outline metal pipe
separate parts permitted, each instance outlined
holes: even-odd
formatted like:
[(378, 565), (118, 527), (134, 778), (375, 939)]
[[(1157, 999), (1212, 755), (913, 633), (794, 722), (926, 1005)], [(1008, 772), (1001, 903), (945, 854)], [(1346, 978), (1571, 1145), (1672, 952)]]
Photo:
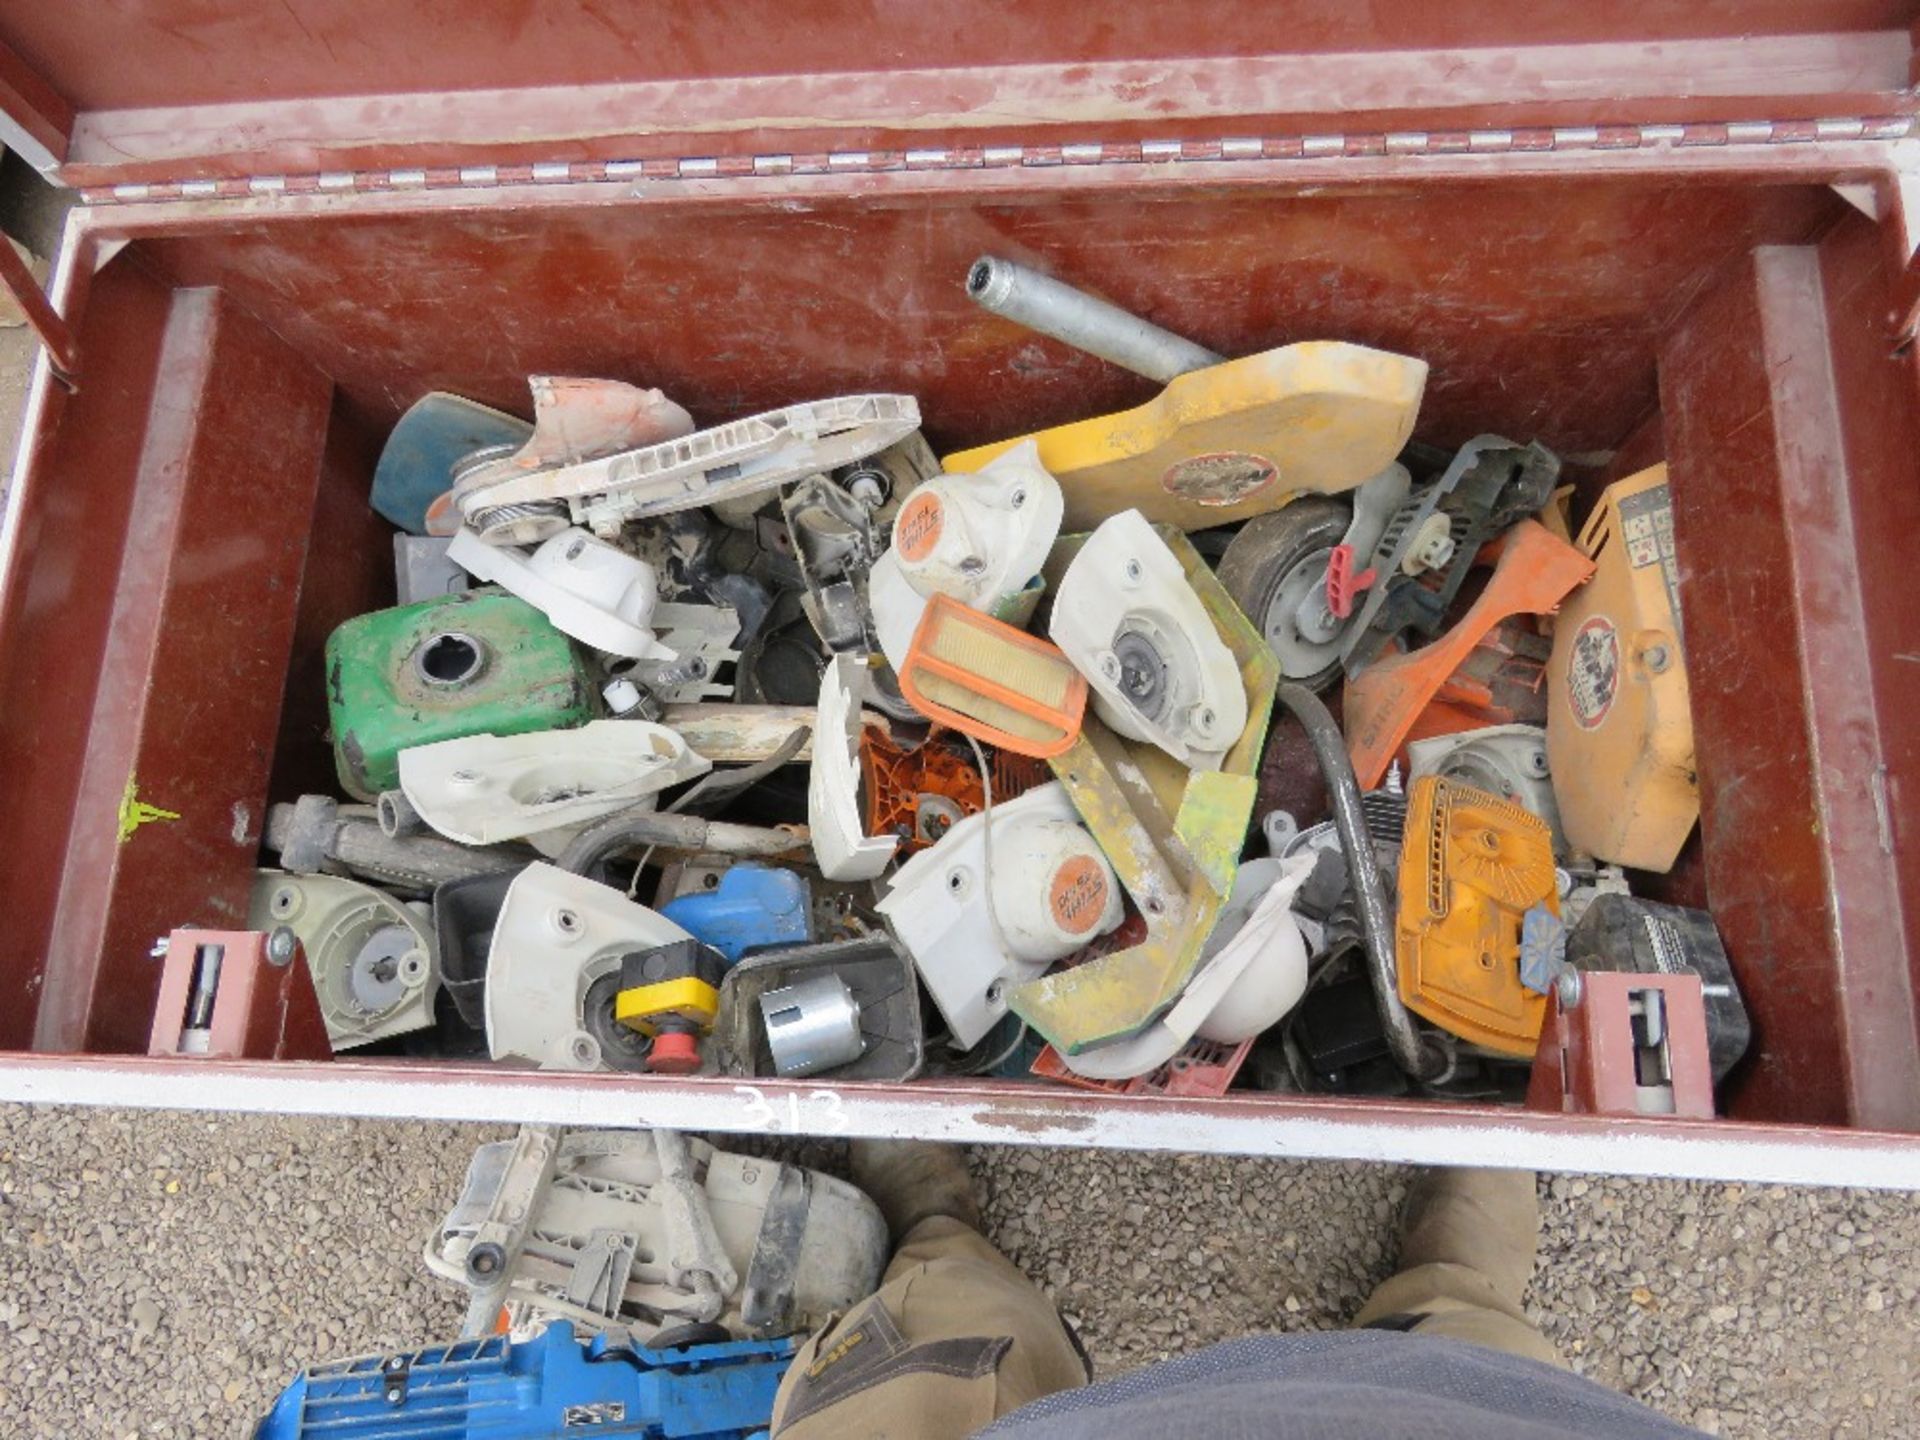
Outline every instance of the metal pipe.
[(1220, 364), (1224, 357), (1079, 289), (1020, 264), (985, 255), (973, 263), (965, 283), (969, 297), (989, 311), (1163, 384), (1182, 374)]
[(441, 883), (517, 868), (538, 857), (530, 848), (517, 845), (472, 847), (426, 833), (389, 837), (371, 807), (342, 806), (330, 796), (307, 795), (294, 804), (275, 804), (269, 810), (265, 836), (266, 848), (278, 856), (283, 869), (299, 874), (348, 872), (399, 889), (427, 894)]
[(1452, 1065), (1444, 1050), (1423, 1036), (1398, 994), (1394, 916), (1387, 899), (1362, 807), (1361, 794), (1343, 735), (1327, 708), (1310, 689), (1285, 679), (1277, 686), (1276, 699), (1299, 719), (1314, 750), (1329, 789), (1335, 823), (1343, 847), (1368, 956), (1368, 968), (1378, 1015), (1392, 1054), (1402, 1069), (1417, 1079), (1432, 1080), (1443, 1076)]

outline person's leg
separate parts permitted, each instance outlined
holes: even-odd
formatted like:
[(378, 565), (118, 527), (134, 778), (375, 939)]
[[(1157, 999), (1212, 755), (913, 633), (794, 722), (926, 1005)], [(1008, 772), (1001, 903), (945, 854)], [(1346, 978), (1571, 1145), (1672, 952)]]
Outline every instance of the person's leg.
[(1529, 1321), (1521, 1303), (1538, 1251), (1539, 1222), (1535, 1176), (1531, 1171), (1429, 1170), (1416, 1183), (1408, 1203), (1399, 1269), (1378, 1288), (1353, 1321), (1353, 1327), (1392, 1329), (1465, 1341), (1555, 1365), (1566, 1363), (1549, 1340)]
[(880, 1206), (898, 1246), (878, 1292), (806, 1342), (784, 1378), (774, 1408), (772, 1431), (777, 1440), (857, 1440), (910, 1433), (928, 1440), (965, 1436), (1042, 1395), (1086, 1384), (1090, 1374), (1084, 1356), (1046, 1296), (979, 1233), (979, 1217), (962, 1155), (955, 1147), (889, 1142), (855, 1142), (854, 1179)]

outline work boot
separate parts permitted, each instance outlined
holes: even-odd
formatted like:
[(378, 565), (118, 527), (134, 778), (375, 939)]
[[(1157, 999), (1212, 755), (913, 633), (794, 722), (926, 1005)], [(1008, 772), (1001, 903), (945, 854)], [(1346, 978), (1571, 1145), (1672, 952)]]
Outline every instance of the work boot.
[(937, 1216), (952, 1217), (978, 1232), (982, 1223), (962, 1146), (918, 1141), (856, 1140), (851, 1143), (852, 1181), (872, 1198), (884, 1216), (896, 1246), (920, 1221)]
[(1531, 1171), (1437, 1168), (1425, 1170), (1413, 1184), (1405, 1212), (1399, 1270), (1403, 1272), (1434, 1263), (1464, 1266), (1483, 1274), (1507, 1304), (1519, 1307), (1537, 1257), (1540, 1226), (1535, 1174)]

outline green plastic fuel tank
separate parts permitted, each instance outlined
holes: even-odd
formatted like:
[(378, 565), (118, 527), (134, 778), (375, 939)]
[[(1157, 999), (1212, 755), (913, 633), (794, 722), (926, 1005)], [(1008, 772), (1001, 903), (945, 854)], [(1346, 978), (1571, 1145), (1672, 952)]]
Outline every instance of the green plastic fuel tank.
[(581, 725), (594, 718), (596, 689), (584, 658), (538, 609), (496, 589), (482, 589), (358, 616), (338, 626), (328, 640), (325, 659), (331, 732), (339, 780), (347, 792), (365, 802), (398, 784), (398, 754), (406, 748), (478, 734), (508, 735)]

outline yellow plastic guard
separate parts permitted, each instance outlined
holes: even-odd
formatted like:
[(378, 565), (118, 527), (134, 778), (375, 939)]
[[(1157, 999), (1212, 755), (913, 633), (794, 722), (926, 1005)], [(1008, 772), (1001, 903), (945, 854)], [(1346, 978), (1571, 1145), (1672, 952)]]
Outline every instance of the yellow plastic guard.
[(696, 977), (688, 976), (620, 990), (615, 998), (615, 1019), (644, 1035), (657, 1035), (660, 1020), (670, 1015), (698, 1026), (702, 1034), (710, 1032), (718, 1007), (718, 992), (716, 987)]
[(1065, 497), (1065, 531), (1090, 529), (1113, 513), (1136, 507), (1151, 521), (1195, 531), (1274, 511), (1299, 492), (1340, 492), (1356, 486), (1392, 463), (1413, 431), (1428, 369), (1424, 361), (1342, 342), (1296, 343), (1176, 377), (1155, 400), (1127, 411), (1101, 416), (946, 456), (944, 469), (970, 473), (1028, 437), (1038, 442), (1040, 461), (1060, 481)]
[(1064, 1055), (1136, 1034), (1163, 1013), (1184, 991), (1235, 878), (1258, 790), (1258, 772), (1279, 675), (1278, 660), (1188, 539), (1169, 528), (1160, 532), (1237, 664), (1248, 701), (1247, 722), (1217, 770), (1190, 772), (1152, 742), (1124, 740), (1088, 714), (1070, 748), (1048, 761), (1148, 928), (1145, 942), (1014, 987), (1008, 997), (1010, 1008)]
[(1398, 886), (1397, 963), (1399, 996), (1411, 1010), (1465, 1040), (1516, 1058), (1533, 1055), (1546, 1013), (1546, 996), (1527, 988), (1520, 979), (1520, 939), (1524, 914), (1537, 904), (1560, 914), (1551, 833), (1546, 823), (1517, 804), (1432, 774), (1418, 778), (1411, 786)]
[(1549, 672), (1548, 756), (1567, 840), (1572, 847), (1612, 863), (1664, 873), (1671, 868), (1699, 816), (1689, 689), (1681, 641), (1673, 520), (1665, 465), (1656, 466), (1607, 488), (1577, 543), (1597, 564), (1593, 578), (1565, 600), (1557, 618)]

